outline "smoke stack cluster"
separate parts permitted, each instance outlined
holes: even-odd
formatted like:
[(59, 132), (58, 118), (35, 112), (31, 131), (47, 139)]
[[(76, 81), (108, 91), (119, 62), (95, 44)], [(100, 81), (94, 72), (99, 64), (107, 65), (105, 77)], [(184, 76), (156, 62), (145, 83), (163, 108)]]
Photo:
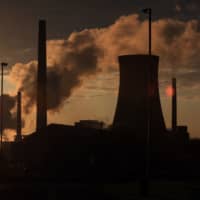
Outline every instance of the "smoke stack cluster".
[(176, 131), (177, 125), (177, 97), (176, 82), (176, 78), (172, 78), (172, 92), (173, 90), (172, 95), (172, 131)]
[(47, 74), (46, 55), (46, 21), (42, 20), (40, 20), (39, 23), (39, 27), (38, 54), (38, 63), (37, 82), (37, 112), (36, 125), (36, 129), (37, 131), (41, 129), (42, 128), (46, 127), (47, 123), (47, 100), (46, 98), (47, 94), (46, 90)]

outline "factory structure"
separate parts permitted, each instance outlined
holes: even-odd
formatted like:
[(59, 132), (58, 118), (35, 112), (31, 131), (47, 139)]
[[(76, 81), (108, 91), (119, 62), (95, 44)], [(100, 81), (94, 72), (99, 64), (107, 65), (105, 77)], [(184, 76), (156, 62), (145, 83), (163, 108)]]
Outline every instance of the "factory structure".
[(149, 145), (150, 165), (152, 176), (156, 176), (185, 173), (185, 168), (181, 165), (187, 166), (184, 159), (188, 156), (187, 147), (190, 141), (187, 126), (177, 126), (177, 99), (176, 78), (172, 79), (173, 94), (172, 97), (172, 127), (169, 131), (166, 127), (162, 111), (159, 92), (158, 75), (159, 57), (155, 55), (122, 55), (118, 57), (119, 62), (120, 78), (119, 95), (112, 127), (108, 129), (105, 128), (103, 122), (99, 122), (94, 120), (82, 120), (73, 126), (53, 124), (47, 125), (47, 99), (46, 90), (47, 85), (46, 44), (46, 22), (40, 19), (39, 27), (38, 62), (37, 87), (37, 99), (36, 128), (35, 132), (23, 138), (21, 131), (21, 100), (21, 92), (18, 93), (17, 110), (17, 132), (13, 148), (15, 152), (14, 160), (15, 160), (27, 169), (21, 173), (27, 176), (39, 176), (52, 177), (59, 176), (78, 179), (87, 177), (100, 179), (106, 177), (112, 179), (118, 177), (122, 178), (142, 176), (145, 169), (147, 139)]

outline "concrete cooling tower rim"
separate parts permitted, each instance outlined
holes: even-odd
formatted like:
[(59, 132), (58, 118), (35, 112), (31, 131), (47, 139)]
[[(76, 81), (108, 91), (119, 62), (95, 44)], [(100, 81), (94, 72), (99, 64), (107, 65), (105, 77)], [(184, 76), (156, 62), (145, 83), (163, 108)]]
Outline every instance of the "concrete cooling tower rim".
[(118, 57), (120, 61), (121, 60), (133, 58), (144, 58), (151, 57), (157, 59), (160, 57), (156, 55), (141, 54), (132, 54), (128, 55), (121, 55)]

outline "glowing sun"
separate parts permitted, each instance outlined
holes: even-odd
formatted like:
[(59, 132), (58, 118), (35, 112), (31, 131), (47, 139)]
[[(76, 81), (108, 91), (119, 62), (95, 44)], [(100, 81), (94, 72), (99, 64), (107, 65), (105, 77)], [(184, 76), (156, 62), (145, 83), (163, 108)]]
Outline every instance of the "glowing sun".
[(168, 86), (165, 91), (167, 96), (169, 96), (169, 97), (173, 96), (174, 92), (172, 86)]

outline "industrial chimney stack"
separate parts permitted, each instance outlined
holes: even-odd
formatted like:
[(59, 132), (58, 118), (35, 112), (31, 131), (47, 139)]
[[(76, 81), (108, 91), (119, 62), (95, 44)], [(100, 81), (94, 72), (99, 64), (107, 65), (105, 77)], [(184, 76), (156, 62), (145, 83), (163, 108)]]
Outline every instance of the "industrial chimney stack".
[(36, 131), (40, 130), (42, 128), (46, 127), (47, 123), (47, 116), (46, 89), (46, 79), (47, 81), (46, 73), (47, 69), (46, 62), (46, 21), (44, 20), (40, 20), (39, 23), (39, 27), (38, 54), (38, 64), (37, 83), (37, 112), (36, 127)]
[(22, 127), (21, 122), (21, 92), (19, 91), (17, 95), (17, 128), (16, 132), (17, 132), (15, 140), (16, 142), (20, 142), (22, 141), (22, 137), (21, 128)]
[(177, 98), (176, 83), (176, 78), (172, 78), (172, 92), (173, 90), (172, 95), (172, 131), (174, 131), (175, 133), (177, 126)]

